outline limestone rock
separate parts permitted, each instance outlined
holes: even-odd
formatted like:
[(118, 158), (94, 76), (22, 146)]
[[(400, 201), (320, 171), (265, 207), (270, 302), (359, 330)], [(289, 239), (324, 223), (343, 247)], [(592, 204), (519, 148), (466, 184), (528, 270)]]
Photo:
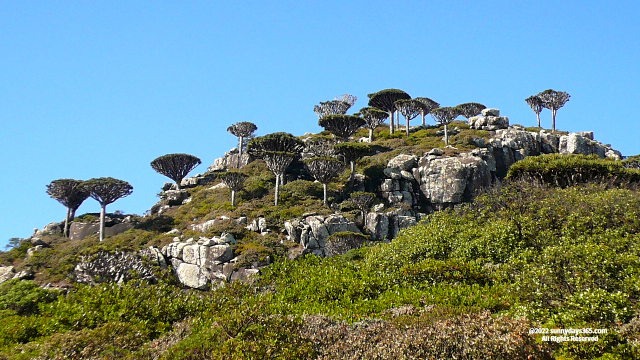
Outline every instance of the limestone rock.
[(402, 178), (402, 176), (399, 170), (397, 169), (388, 167), (383, 170), (383, 173), (387, 178), (395, 180), (398, 180)]
[(409, 171), (413, 168), (417, 166), (417, 157), (413, 155), (401, 154), (388, 161), (387, 167), (401, 171)]
[(197, 289), (204, 289), (208, 288), (210, 279), (210, 271), (202, 267), (192, 264), (184, 263), (180, 263), (176, 269), (176, 273), (178, 277), (180, 282), (186, 286)]
[(607, 146), (597, 141), (593, 140), (593, 132), (582, 132), (580, 133), (572, 133), (560, 137), (559, 144), (559, 152), (562, 154), (572, 154), (595, 155), (601, 158), (610, 157), (619, 161), (622, 157), (619, 151), (614, 150), (609, 146)]
[(369, 212), (366, 217), (366, 229), (367, 233), (371, 235), (371, 240), (378, 241), (382, 241), (386, 240), (389, 233), (389, 219), (387, 215), (377, 212)]
[(13, 279), (24, 280), (30, 280), (34, 278), (34, 273), (30, 270), (22, 270), (14, 275), (13, 278)]
[(258, 269), (248, 269), (242, 268), (233, 272), (230, 278), (230, 281), (250, 281), (255, 275), (259, 274), (260, 270)]
[(133, 278), (132, 275), (136, 274), (137, 278), (153, 283), (158, 282), (155, 273), (151, 267), (144, 261), (140, 255), (136, 253), (117, 251), (113, 253), (108, 253), (103, 251), (93, 255), (81, 257), (81, 261), (75, 266), (74, 271), (76, 282), (94, 285), (104, 282), (110, 282), (123, 283)]
[(486, 108), (481, 111), (482, 116), (486, 116), (484, 117), (491, 116), (500, 116), (500, 111), (499, 109), (491, 108)]
[(488, 165), (482, 158), (468, 154), (460, 154), (462, 156), (430, 160), (424, 158), (420, 160), (419, 177), (420, 190), (430, 203), (440, 205), (455, 204), (465, 200), (470, 199), (475, 191), (484, 186), (490, 186), (492, 177)]
[(3, 266), (5, 267), (0, 267), (0, 283), (2, 283), (8, 280), (11, 280), (15, 275), (15, 271), (13, 266)]
[(182, 189), (180, 190), (170, 190), (164, 191), (160, 194), (160, 198), (166, 205), (173, 206), (181, 205), (189, 196), (188, 190)]

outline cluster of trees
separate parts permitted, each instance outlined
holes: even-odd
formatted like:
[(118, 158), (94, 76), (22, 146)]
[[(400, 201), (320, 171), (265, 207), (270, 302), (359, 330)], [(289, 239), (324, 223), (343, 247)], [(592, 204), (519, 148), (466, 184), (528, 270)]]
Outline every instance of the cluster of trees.
[(104, 226), (105, 222), (106, 206), (123, 197), (130, 195), (133, 191), (133, 187), (129, 183), (125, 181), (108, 177), (95, 178), (85, 181), (70, 179), (60, 179), (52, 181), (47, 187), (47, 194), (59, 202), (67, 208), (67, 215), (65, 219), (63, 235), (69, 237), (69, 225), (75, 216), (75, 212), (86, 199), (90, 197), (98, 201), (101, 206), (100, 219), (100, 241), (104, 240)]
[(553, 90), (554, 89), (548, 89), (535, 95), (533, 95), (525, 99), (525, 100), (537, 116), (538, 127), (541, 128), (540, 114), (544, 108), (548, 109), (552, 111), (552, 130), (556, 131), (556, 116), (557, 110), (565, 105), (570, 99), (570, 95), (566, 92)]

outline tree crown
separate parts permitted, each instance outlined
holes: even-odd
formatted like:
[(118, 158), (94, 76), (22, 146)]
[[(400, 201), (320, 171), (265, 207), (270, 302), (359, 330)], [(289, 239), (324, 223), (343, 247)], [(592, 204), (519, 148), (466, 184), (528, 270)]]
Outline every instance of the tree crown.
[(219, 175), (219, 179), (228, 187), (232, 190), (236, 191), (242, 188), (243, 183), (247, 179), (247, 175), (243, 173), (235, 171), (229, 171)]
[(248, 136), (252, 134), (257, 130), (257, 126), (251, 122), (242, 121), (244, 122), (239, 122), (228, 127), (227, 131), (237, 137), (244, 137)]
[(417, 97), (413, 99), (416, 100), (420, 102), (424, 105), (423, 110), (423, 114), (425, 114), (429, 113), (434, 109), (440, 107), (440, 104), (433, 100), (429, 98), (425, 97)]
[(431, 111), (431, 113), (437, 122), (446, 125), (454, 121), (460, 114), (458, 109), (454, 107), (441, 107)]
[(469, 102), (471, 103), (465, 103), (457, 105), (456, 107), (459, 111), (461, 115), (467, 119), (476, 116), (480, 114), (482, 110), (486, 108), (486, 106), (482, 104), (473, 102)]
[(83, 181), (72, 179), (59, 179), (53, 181), (47, 185), (47, 194), (51, 197), (59, 202), (66, 207), (72, 209), (76, 209), (89, 197), (89, 193), (87, 190)]
[(411, 120), (420, 115), (425, 105), (421, 102), (416, 100), (410, 99), (402, 99), (395, 102), (395, 107), (406, 119)]
[(542, 99), (537, 95), (533, 95), (525, 99), (527, 103), (536, 114), (540, 114), (544, 108)]
[(294, 155), (299, 153), (304, 149), (304, 144), (302, 141), (291, 134), (283, 132), (279, 132), (257, 137), (249, 142), (247, 149), (248, 153), (255, 157), (262, 158), (265, 153), (289, 153)]
[(340, 115), (345, 114), (351, 106), (350, 104), (344, 101), (335, 99), (337, 100), (326, 101), (328, 102), (322, 102), (318, 105), (314, 106), (314, 111), (318, 116), (320, 118), (330, 115)]
[(556, 110), (564, 106), (570, 99), (570, 95), (566, 92), (553, 90), (554, 89), (548, 89), (536, 95), (542, 100), (543, 107), (552, 110)]
[(386, 89), (367, 95), (369, 99), (368, 105), (388, 112), (392, 112), (395, 111), (395, 107), (394, 103), (399, 100), (404, 99), (411, 99), (411, 96), (407, 93), (401, 90), (397, 89)]
[(197, 157), (189, 154), (179, 153), (174, 154), (167, 154), (154, 159), (150, 164), (153, 169), (157, 172), (168, 177), (176, 182), (176, 183), (180, 181), (191, 171), (196, 167), (201, 164), (201, 160)]
[(347, 139), (357, 131), (361, 127), (366, 123), (361, 117), (353, 115), (328, 115), (319, 120), (318, 124), (326, 130), (330, 132), (340, 139)]
[(110, 177), (103, 177), (101, 178), (93, 178), (85, 182), (85, 185), (90, 196), (102, 205), (107, 205), (114, 202), (119, 199), (127, 196), (131, 194), (133, 190), (133, 188), (128, 182)]

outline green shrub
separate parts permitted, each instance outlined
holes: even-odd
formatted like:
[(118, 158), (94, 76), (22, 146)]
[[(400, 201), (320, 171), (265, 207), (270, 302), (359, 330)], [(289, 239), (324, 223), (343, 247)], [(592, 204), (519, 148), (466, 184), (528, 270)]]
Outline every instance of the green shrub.
[(59, 294), (58, 291), (46, 290), (39, 287), (35, 282), (26, 280), (20, 280), (14, 279), (0, 284), (0, 310), (10, 310), (15, 311), (17, 315), (29, 315), (37, 313), (39, 304), (48, 303), (54, 301)]
[(130, 323), (116, 322), (109, 322), (92, 329), (84, 329), (77, 331), (69, 331), (62, 333), (55, 334), (44, 341), (42, 345), (42, 354), (49, 358), (60, 359), (119, 358), (123, 358), (139, 348), (147, 341), (151, 338), (149, 330), (140, 324), (135, 325)]
[(338, 232), (331, 235), (327, 238), (325, 248), (325, 253), (329, 256), (342, 255), (346, 253), (350, 250), (360, 248), (370, 237), (369, 235), (365, 235), (360, 233), (356, 233), (348, 231), (343, 232)]
[(640, 171), (636, 169), (625, 168), (622, 162), (609, 160), (602, 160), (595, 156), (550, 154), (533, 157), (528, 157), (511, 166), (507, 175), (507, 179), (531, 180), (554, 186), (564, 187), (592, 181), (603, 182), (608, 182), (615, 185), (640, 182)]

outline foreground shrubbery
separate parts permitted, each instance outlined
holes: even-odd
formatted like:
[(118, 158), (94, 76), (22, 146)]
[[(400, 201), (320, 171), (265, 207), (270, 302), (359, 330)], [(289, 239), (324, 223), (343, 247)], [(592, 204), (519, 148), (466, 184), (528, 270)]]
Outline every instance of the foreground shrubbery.
[[(477, 197), (474, 203), (430, 215), (417, 226), (404, 231), (393, 242), (349, 251), (345, 255), (322, 259), (310, 256), (294, 261), (281, 260), (263, 270), (263, 275), (254, 284), (232, 284), (209, 293), (186, 291), (167, 284), (151, 285), (132, 283), (122, 286), (78, 287), (63, 297), (20, 281), (0, 286), (0, 311), (4, 317), (0, 325), (1, 352), (12, 359), (46, 358), (219, 359), (322, 359), (447, 358), (474, 359), (549, 358), (549, 353), (566, 358), (634, 359), (639, 357), (640, 321), (637, 301), (640, 294), (640, 196), (632, 190), (589, 184), (561, 189), (513, 183)], [(538, 327), (608, 329), (598, 342), (553, 344), (540, 342), (539, 335), (528, 335), (529, 328)], [(277, 256), (282, 252), (269, 252), (248, 238), (242, 245), (248, 261), (260, 261), (262, 255)]]

